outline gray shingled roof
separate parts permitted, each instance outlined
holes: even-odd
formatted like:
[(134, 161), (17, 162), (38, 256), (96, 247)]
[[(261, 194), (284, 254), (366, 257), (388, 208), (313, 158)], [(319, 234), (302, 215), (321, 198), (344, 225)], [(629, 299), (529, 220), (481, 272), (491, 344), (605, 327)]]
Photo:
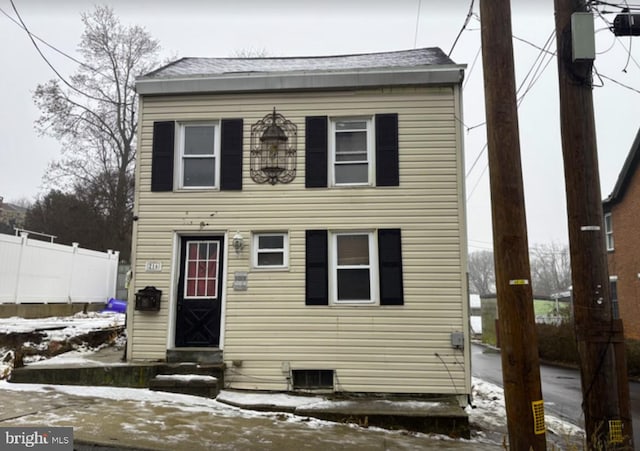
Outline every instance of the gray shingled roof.
[(156, 80), (174, 78), (184, 78), (212, 76), (229, 74), (256, 73), (309, 72), (345, 71), (396, 68), (405, 68), (447, 65), (455, 64), (440, 48), (435, 47), (401, 51), (348, 55), (305, 57), (247, 58), (183, 58), (138, 78), (138, 80)]

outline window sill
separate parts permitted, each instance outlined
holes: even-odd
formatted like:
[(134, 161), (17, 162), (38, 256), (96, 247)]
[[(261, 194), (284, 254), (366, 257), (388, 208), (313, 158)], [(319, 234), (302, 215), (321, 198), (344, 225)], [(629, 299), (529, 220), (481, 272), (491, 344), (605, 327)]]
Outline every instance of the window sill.
[(377, 302), (373, 301), (369, 302), (334, 302), (330, 303), (330, 306), (335, 307), (378, 307), (381, 305)]
[(174, 190), (174, 192), (179, 193), (188, 193), (201, 192), (205, 192), (220, 191), (219, 187), (196, 187), (192, 188), (178, 188)]
[(343, 188), (347, 189), (368, 188), (374, 188), (375, 186), (376, 185), (366, 183), (368, 184), (335, 184), (330, 186), (330, 188)]
[(291, 268), (287, 267), (252, 267), (250, 272), (289, 272)]

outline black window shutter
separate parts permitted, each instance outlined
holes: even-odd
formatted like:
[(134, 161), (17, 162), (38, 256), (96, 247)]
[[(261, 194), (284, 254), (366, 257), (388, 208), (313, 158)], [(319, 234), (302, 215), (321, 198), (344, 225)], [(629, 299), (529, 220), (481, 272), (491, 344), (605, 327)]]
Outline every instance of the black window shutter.
[(378, 236), (379, 269), (380, 289), (380, 305), (404, 305), (403, 290), (402, 255), (401, 250), (401, 233), (400, 229), (378, 229)]
[(375, 132), (376, 154), (376, 186), (399, 186), (399, 165), (398, 124), (398, 116), (395, 112), (391, 114), (379, 114), (375, 116)]
[(305, 305), (328, 305), (328, 235), (327, 230), (306, 230), (306, 278), (305, 301)]
[(243, 126), (243, 119), (224, 119), (221, 122), (221, 171), (220, 190), (242, 190), (242, 168)]
[(173, 191), (173, 183), (175, 124), (172, 120), (163, 122), (154, 122), (153, 131), (152, 158), (151, 191)]
[(328, 120), (326, 116), (318, 116), (314, 117), (306, 117), (305, 152), (305, 187), (327, 187), (327, 173), (328, 157), (327, 153), (328, 131)]

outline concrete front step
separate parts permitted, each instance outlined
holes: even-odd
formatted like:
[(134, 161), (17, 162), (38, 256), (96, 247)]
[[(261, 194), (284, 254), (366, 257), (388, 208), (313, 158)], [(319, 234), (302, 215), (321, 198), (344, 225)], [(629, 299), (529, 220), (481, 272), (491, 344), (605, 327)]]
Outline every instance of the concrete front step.
[(149, 389), (156, 391), (170, 392), (204, 397), (211, 398), (216, 398), (220, 390), (217, 378), (211, 376), (199, 374), (160, 374), (149, 380)]
[(168, 349), (166, 353), (166, 359), (167, 363), (172, 363), (193, 362), (202, 365), (206, 365), (221, 364), (223, 361), (223, 351), (217, 348), (176, 348), (174, 349)]

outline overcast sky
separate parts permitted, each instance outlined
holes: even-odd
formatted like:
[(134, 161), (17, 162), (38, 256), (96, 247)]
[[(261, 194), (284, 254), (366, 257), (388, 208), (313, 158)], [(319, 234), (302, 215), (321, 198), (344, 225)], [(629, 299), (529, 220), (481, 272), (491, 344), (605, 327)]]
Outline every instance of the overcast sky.
[[(123, 23), (143, 25), (161, 44), (164, 56), (224, 57), (240, 50), (255, 49), (266, 51), (269, 56), (322, 55), (376, 52), (435, 46), (449, 52), (468, 12), (471, 0), (380, 0), (303, 2), (290, 0), (252, 1), (184, 0), (180, 1), (104, 0), (103, 4), (111, 5)], [(518, 110), (529, 238), (530, 245), (568, 242), (564, 185), (564, 173), (560, 140), (556, 58), (548, 56), (540, 62), (541, 51), (522, 39), (543, 48), (554, 29), (553, 0), (512, 0), (514, 45), (517, 85), (529, 74), (538, 79), (531, 87), (527, 81), (522, 91), (528, 90)], [(37, 53), (25, 32), (3, 15), (2, 11), (15, 17), (10, 0), (0, 0), (0, 56), (4, 66), (0, 73), (0, 195), (8, 201), (26, 198), (31, 200), (44, 193), (41, 180), (48, 164), (59, 155), (60, 144), (51, 138), (39, 137), (33, 127), (39, 113), (32, 102), (32, 94), (38, 84), (55, 76)], [(490, 203), (484, 122), (484, 95), (480, 52), (479, 4), (476, 0), (473, 8), (476, 15), (462, 34), (451, 56), (456, 63), (467, 65), (464, 95), (465, 146), (469, 250), (490, 249), (492, 240)], [(611, 192), (640, 124), (640, 93), (623, 87), (603, 77), (594, 92), (601, 184), (603, 198)], [(79, 12), (91, 10), (94, 2), (82, 0), (13, 0), (31, 32), (75, 57), (82, 29)], [(596, 67), (599, 73), (640, 91), (640, 41), (614, 37), (600, 17), (596, 17)], [(69, 75), (77, 69), (74, 63), (43, 47), (46, 54), (62, 74)], [(604, 14), (609, 22), (616, 14)], [(555, 52), (555, 37), (550, 50)]]

